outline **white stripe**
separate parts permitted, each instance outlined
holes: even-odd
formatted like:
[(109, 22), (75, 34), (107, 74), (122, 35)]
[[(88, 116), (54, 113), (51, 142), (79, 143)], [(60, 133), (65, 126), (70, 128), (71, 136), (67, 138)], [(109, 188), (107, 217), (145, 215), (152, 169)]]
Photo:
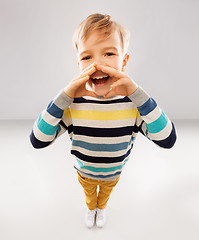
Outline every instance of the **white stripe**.
[(70, 139), (74, 138), (73, 137), (73, 132), (69, 133), (71, 134), (68, 134)]
[(129, 142), (132, 136), (130, 135), (123, 136), (119, 137), (98, 137), (100, 138), (94, 137), (90, 137), (82, 135), (74, 135), (74, 140), (84, 141), (87, 142), (97, 144), (102, 144), (106, 143), (109, 144), (116, 144), (125, 142)]
[(61, 129), (58, 134), (57, 137), (57, 138), (61, 136), (62, 134), (66, 132), (66, 129), (60, 125)]
[(97, 108), (97, 111), (116, 111), (128, 109), (137, 109), (136, 105), (132, 102), (123, 102), (125, 103), (109, 104), (104, 104), (86, 103), (82, 103), (80, 104), (76, 103), (72, 103), (70, 107), (71, 109), (82, 110), (92, 111), (96, 111)]
[(114, 96), (109, 98), (99, 97), (95, 98), (97, 97), (88, 96), (84, 97), (83, 98), (87, 100), (100, 101), (110, 101), (115, 100), (122, 99), (125, 97), (123, 96), (117, 95), (119, 96)]
[(172, 130), (172, 125), (170, 120), (168, 120), (166, 127), (164, 129), (157, 133), (153, 134), (149, 133), (151, 134), (148, 134), (148, 137), (153, 140), (157, 140), (157, 141), (166, 139), (170, 134)]
[(149, 124), (153, 122), (158, 119), (161, 115), (162, 114), (162, 110), (157, 106), (153, 111), (148, 114), (144, 116), (141, 116), (144, 121), (148, 123), (146, 124)]
[[(77, 161), (74, 163), (74, 165), (75, 167), (86, 174), (86, 173), (89, 174), (89, 173), (96, 176), (99, 175), (108, 176), (106, 175), (115, 174), (117, 172), (119, 172), (123, 170), (124, 164), (121, 169), (118, 169), (114, 171), (104, 172), (96, 172), (88, 170), (83, 168), (84, 169), (81, 169)], [(94, 165), (93, 167), (95, 167)]]
[(47, 135), (40, 131), (38, 127), (37, 126), (37, 120), (34, 124), (33, 129), (34, 134), (37, 139), (43, 142), (46, 142), (51, 141), (55, 138), (56, 134), (56, 133), (53, 135)]
[(146, 123), (143, 123), (142, 128), (143, 133), (146, 134), (146, 131), (148, 131), (146, 127)]
[(135, 124), (138, 128), (139, 127), (143, 120), (141, 116), (140, 117), (136, 119), (136, 122)]
[(46, 109), (42, 112), (42, 119), (49, 124), (53, 126), (56, 126), (59, 122), (61, 119), (59, 118), (57, 118), (48, 113)]
[(102, 121), (95, 120), (79, 119), (73, 119), (73, 125), (76, 126), (90, 127), (97, 128), (116, 128), (130, 126), (134, 126), (135, 124), (136, 119), (126, 119), (120, 120)]
[(134, 132), (132, 134), (133, 139), (134, 138), (133, 142), (135, 142), (135, 140), (137, 136), (138, 133)]

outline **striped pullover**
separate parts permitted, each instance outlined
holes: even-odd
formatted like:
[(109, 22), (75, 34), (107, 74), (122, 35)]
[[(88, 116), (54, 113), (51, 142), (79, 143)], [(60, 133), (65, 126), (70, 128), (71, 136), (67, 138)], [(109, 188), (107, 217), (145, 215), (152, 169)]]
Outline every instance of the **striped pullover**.
[(36, 148), (43, 148), (51, 144), (62, 134), (67, 131), (72, 142), (71, 154), (74, 156), (74, 168), (81, 173), (84, 177), (106, 181), (113, 181), (120, 175), (125, 164), (128, 160), (138, 132), (140, 132), (149, 139), (161, 147), (166, 148), (171, 148), (174, 144), (176, 140), (176, 135), (174, 125), (151, 97), (140, 87), (129, 97), (120, 96), (116, 96), (106, 99), (102, 97), (95, 98), (93, 97), (84, 97), (72, 99), (65, 94), (63, 90), (55, 97), (41, 114), (35, 122), (30, 137), (32, 145)]

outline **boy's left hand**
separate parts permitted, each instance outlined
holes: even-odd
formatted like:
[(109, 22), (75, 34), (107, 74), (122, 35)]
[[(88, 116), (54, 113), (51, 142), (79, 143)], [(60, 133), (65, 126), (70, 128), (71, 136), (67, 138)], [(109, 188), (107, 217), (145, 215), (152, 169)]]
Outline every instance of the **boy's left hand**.
[(110, 91), (103, 97), (107, 98), (111, 97), (115, 95), (129, 96), (137, 90), (138, 86), (130, 77), (122, 72), (111, 67), (97, 65), (96, 68), (101, 71), (108, 74), (112, 79), (113, 80), (113, 84), (111, 86)]

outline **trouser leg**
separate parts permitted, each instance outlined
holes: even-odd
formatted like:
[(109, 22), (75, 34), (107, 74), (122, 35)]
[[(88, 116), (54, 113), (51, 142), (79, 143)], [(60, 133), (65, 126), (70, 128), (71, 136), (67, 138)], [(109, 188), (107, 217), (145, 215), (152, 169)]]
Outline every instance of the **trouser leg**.
[(114, 181), (101, 181), (101, 183), (99, 183), (99, 191), (98, 196), (97, 207), (100, 209), (104, 209), (106, 206), (112, 192), (114, 187), (115, 187), (118, 182), (120, 177), (119, 177)]
[(85, 178), (79, 174), (79, 172), (77, 172), (78, 174), (78, 179), (84, 190), (84, 194), (85, 193), (87, 207), (91, 210), (94, 210), (97, 206), (97, 185), (95, 181), (90, 181), (89, 179)]

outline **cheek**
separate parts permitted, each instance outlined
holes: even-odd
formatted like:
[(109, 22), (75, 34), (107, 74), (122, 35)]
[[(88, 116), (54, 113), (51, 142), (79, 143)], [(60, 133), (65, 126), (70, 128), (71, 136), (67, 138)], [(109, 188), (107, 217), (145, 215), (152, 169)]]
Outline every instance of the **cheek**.
[(82, 72), (92, 64), (92, 62), (90, 62), (86, 64), (81, 64), (80, 69), (81, 73)]
[(78, 67), (79, 65), (80, 72), (81, 72), (90, 65), (88, 62), (84, 61), (80, 61)]
[(117, 70), (121, 71), (122, 69), (123, 62), (122, 61), (118, 61), (117, 65), (118, 69)]
[(117, 60), (110, 62), (109, 61), (109, 66), (117, 70), (121, 71), (122, 67), (122, 62), (117, 59)]
[(81, 64), (80, 62), (79, 67), (81, 72), (86, 68), (85, 64)]

